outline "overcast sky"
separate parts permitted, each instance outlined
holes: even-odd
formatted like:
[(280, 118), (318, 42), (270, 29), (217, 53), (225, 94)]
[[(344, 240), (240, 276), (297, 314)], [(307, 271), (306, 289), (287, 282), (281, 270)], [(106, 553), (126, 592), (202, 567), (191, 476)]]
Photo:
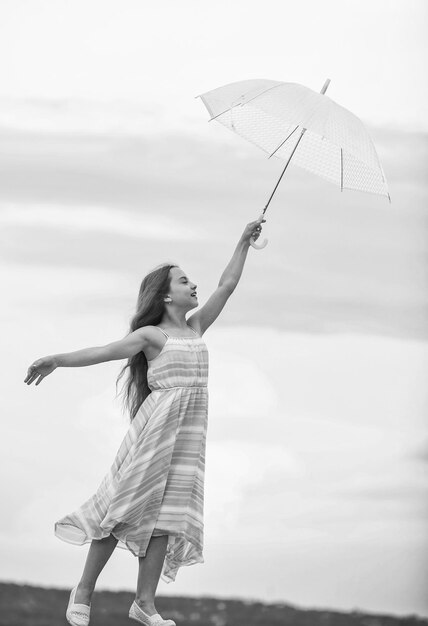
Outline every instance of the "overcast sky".
[[(124, 362), (58, 370), (36, 388), (22, 384), (29, 364), (40, 356), (108, 343), (125, 335), (143, 275), (162, 261), (178, 262), (198, 287), (202, 304), (214, 290), (246, 223), (259, 215), (282, 166), (216, 123), (207, 124), (208, 113), (195, 95), (235, 80), (260, 77), (301, 83), (318, 91), (330, 77), (329, 96), (365, 121), (387, 176), (392, 202), (380, 196), (340, 189), (291, 165), (270, 207), (262, 234), (270, 239), (264, 251), (250, 249), (241, 282), (218, 320), (204, 335), (210, 354), (210, 404), (205, 487), (205, 564), (181, 569), (174, 584), (159, 583), (159, 594), (233, 596), (340, 609), (428, 615), (427, 585), (427, 338), (427, 97), (424, 83), (426, 14), (425, 2), (181, 2), (14, 2), (0, 4), (0, 281), (7, 298), (0, 311), (3, 350), (1, 461), (3, 506), (9, 512), (0, 525), (1, 579), (71, 587), (79, 578), (87, 549), (61, 543), (53, 534), (53, 522), (76, 508), (94, 492), (111, 463), (128, 426), (115, 396), (115, 379)], [(99, 587), (135, 589), (137, 562), (130, 554), (118, 550), (100, 577)]]
[(370, 2), (355, 0), (328, 0), (321, 5), (315, 0), (296, 2), (267, 0), (263, 3), (219, 0), (214, 4), (198, 0), (180, 2), (142, 3), (138, 0), (76, 0), (72, 3), (62, 0), (4, 0), (1, 4), (0, 42), (1, 96), (40, 99), (88, 99), (138, 102), (143, 108), (165, 111), (167, 115), (201, 119), (200, 103), (192, 97), (228, 82), (250, 78), (265, 78), (301, 83), (319, 92), (326, 78), (332, 79), (327, 94), (365, 120), (381, 125), (392, 124), (414, 129), (428, 129), (426, 113), (427, 83), (423, 78), (426, 66), (426, 20), (428, 8), (424, 0), (377, 0)]

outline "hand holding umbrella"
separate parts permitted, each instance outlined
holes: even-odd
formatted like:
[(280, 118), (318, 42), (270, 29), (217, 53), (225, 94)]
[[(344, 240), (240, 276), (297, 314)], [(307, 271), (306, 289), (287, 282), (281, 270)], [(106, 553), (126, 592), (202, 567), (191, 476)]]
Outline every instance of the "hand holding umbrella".
[[(259, 238), (262, 228), (261, 223), (266, 221), (261, 214), (258, 219), (251, 222), (247, 224), (241, 238), (242, 241), (248, 241), (251, 245)], [(263, 247), (267, 244), (263, 244), (258, 247)]]

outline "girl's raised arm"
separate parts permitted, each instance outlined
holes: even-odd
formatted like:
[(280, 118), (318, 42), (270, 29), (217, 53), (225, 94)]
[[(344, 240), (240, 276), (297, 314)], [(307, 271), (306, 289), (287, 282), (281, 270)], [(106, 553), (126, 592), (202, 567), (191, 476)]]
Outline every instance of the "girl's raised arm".
[(36, 360), (28, 369), (24, 382), (30, 385), (35, 379), (37, 385), (48, 375), (54, 371), (57, 367), (75, 367), (88, 366), (112, 360), (128, 358), (142, 350), (146, 347), (148, 339), (147, 329), (143, 327), (136, 330), (122, 339), (100, 347), (94, 347), (86, 348), (76, 351), (46, 356)]
[(219, 284), (217, 288), (205, 304), (188, 319), (188, 323), (194, 327), (198, 327), (202, 336), (207, 329), (217, 318), (223, 309), (227, 301), (236, 287), (240, 279), (250, 245), (250, 238), (257, 239), (260, 235), (261, 227), (261, 223), (267, 221), (261, 216), (256, 220), (248, 223), (236, 247), (234, 254), (220, 278)]

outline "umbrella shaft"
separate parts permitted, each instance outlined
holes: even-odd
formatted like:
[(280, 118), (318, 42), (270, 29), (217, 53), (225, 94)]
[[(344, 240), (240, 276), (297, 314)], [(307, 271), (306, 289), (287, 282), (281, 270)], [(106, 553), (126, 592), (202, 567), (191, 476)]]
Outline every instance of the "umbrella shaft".
[(301, 132), (300, 136), (292, 152), (287, 161), (283, 170), (267, 203), (263, 210), (262, 214), (264, 215), (275, 192), (287, 168), (290, 161), (293, 156), (296, 149), (306, 130), (304, 127)]

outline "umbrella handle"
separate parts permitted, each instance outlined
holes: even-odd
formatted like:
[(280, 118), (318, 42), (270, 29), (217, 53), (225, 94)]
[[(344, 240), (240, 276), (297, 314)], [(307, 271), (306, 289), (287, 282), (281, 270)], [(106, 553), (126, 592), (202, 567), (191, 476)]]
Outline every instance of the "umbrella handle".
[(264, 239), (262, 243), (260, 244), (256, 244), (253, 239), (250, 238), (249, 242), (252, 247), (256, 249), (262, 249), (267, 245), (268, 241), (268, 239)]
[[(249, 242), (252, 247), (256, 249), (262, 249), (267, 245), (268, 241), (268, 239), (264, 239), (262, 243), (260, 244), (256, 244), (254, 239), (252, 238), (250, 238)], [(260, 220), (264, 219), (264, 211), (259, 217), (258, 219)]]

